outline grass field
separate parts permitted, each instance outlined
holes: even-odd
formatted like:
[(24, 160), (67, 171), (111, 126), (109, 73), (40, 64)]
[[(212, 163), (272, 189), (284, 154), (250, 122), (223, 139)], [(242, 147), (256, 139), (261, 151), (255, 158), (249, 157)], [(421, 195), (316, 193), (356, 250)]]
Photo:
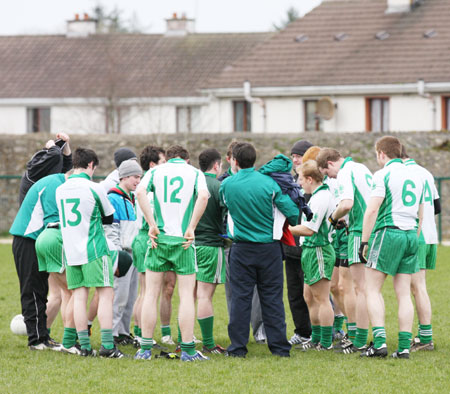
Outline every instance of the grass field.
[[(428, 280), (429, 292), (434, 310), (433, 323), (434, 341), (438, 349), (434, 352), (413, 353), (410, 360), (360, 360), (357, 355), (343, 355), (326, 352), (304, 352), (292, 350), (290, 359), (273, 358), (265, 345), (257, 345), (251, 338), (247, 359), (238, 359), (213, 356), (211, 362), (197, 363), (184, 363), (162, 359), (148, 361), (93, 359), (86, 359), (54, 352), (30, 352), (26, 346), (26, 337), (13, 335), (9, 328), (10, 319), (20, 312), (19, 288), (10, 245), (0, 245), (0, 258), (2, 273), (0, 279), (0, 393), (90, 393), (199, 392), (274, 393), (278, 392), (333, 393), (396, 393), (400, 392), (419, 393), (450, 392), (450, 337), (447, 330), (450, 326), (449, 288), (450, 266), (450, 247), (439, 247), (437, 270), (429, 273)], [(397, 337), (396, 303), (392, 288), (392, 281), (389, 277), (384, 287), (386, 309), (386, 328), (390, 353), (396, 349)], [(229, 344), (227, 333), (227, 314), (224, 290), (222, 285), (215, 295), (215, 325), (216, 341), (224, 347)], [(58, 317), (51, 334), (56, 340), (61, 341), (63, 331), (60, 317)], [(94, 324), (93, 346), (98, 348), (100, 344), (98, 325)], [(292, 321), (285, 298), (289, 338), (293, 332)], [(122, 347), (123, 351), (131, 355), (135, 350), (131, 347)], [(176, 334), (175, 317), (172, 321), (172, 332)], [(200, 329), (196, 324), (195, 334), (200, 338)]]

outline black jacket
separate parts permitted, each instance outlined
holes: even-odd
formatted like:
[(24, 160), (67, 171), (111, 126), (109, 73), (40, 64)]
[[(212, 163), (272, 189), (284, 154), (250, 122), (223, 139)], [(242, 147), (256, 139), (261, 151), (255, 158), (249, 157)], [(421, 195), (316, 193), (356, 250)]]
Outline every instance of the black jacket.
[(58, 173), (64, 173), (72, 168), (72, 155), (63, 155), (61, 148), (55, 145), (48, 149), (41, 150), (35, 153), (26, 166), (26, 170), (22, 177), (19, 192), (19, 204), (21, 204), (31, 186), (43, 177)]

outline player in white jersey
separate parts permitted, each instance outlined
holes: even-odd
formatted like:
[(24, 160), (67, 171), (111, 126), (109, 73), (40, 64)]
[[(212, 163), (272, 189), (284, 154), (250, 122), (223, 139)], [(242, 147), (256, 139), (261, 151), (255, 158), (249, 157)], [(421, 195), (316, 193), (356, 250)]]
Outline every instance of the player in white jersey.
[[(148, 247), (148, 226), (138, 202), (136, 203), (137, 221), (139, 228), (139, 233), (135, 238), (132, 245), (133, 253), (133, 263), (136, 267), (139, 273), (139, 294), (134, 306), (133, 312), (134, 324), (134, 334), (138, 341), (135, 346), (139, 346), (142, 335), (141, 316), (142, 306), (145, 290), (145, 272), (146, 270), (144, 262)], [(164, 280), (160, 303), (160, 315), (162, 330), (162, 342), (168, 344), (173, 344), (171, 337), (170, 327), (171, 307), (171, 301), (176, 280), (175, 272), (169, 271), (164, 276)], [(142, 179), (139, 187), (147, 189), (151, 176), (151, 171), (158, 165), (165, 163), (165, 151), (160, 147), (149, 145), (143, 149), (139, 158), (141, 166), (146, 172)], [(153, 208), (153, 193), (147, 193), (152, 210)]]
[(179, 323), (182, 335), (181, 350), (181, 361), (188, 361), (207, 360), (207, 358), (195, 350), (193, 335), (195, 316), (194, 293), (196, 268), (195, 249), (193, 245), (195, 229), (206, 207), (209, 195), (204, 175), (202, 172), (188, 164), (189, 154), (187, 150), (180, 146), (174, 145), (167, 150), (166, 155), (168, 162), (157, 167), (153, 170), (149, 183), (149, 191), (153, 192), (154, 206), (153, 212), (148, 201), (146, 189), (140, 188), (137, 192), (138, 200), (149, 227), (149, 234), (152, 250), (147, 255), (145, 261), (146, 269), (146, 289), (142, 309), (142, 335), (141, 350), (136, 353), (135, 359), (151, 359), (152, 339), (157, 317), (157, 302), (161, 289), (164, 272), (173, 269), (177, 275), (179, 283), (180, 304), (179, 311)]
[[(348, 221), (347, 216), (340, 220), (342, 228), (332, 231), (333, 241), (333, 247), (335, 251), (336, 257), (331, 280), (331, 285), (330, 289), (333, 299), (334, 320), (333, 327), (333, 341), (340, 342), (345, 338), (345, 332), (342, 330), (345, 319), (345, 314), (348, 314), (348, 321), (355, 322), (355, 294), (348, 264), (348, 230), (345, 226)], [(325, 176), (322, 183), (328, 185), (335, 202), (335, 208), (339, 204), (339, 191), (337, 179)], [(305, 153), (303, 157), (305, 161), (311, 160), (315, 161), (321, 149), (317, 146), (311, 146)], [(347, 308), (349, 313), (345, 312)]]
[(301, 262), (304, 274), (305, 287), (304, 292), (304, 297), (307, 302), (311, 321), (312, 333), (311, 341), (302, 347), (306, 350), (314, 347), (318, 350), (333, 350), (332, 335), (334, 315), (329, 296), (331, 280), (336, 257), (332, 246), (330, 233), (331, 227), (328, 218), (335, 208), (334, 199), (327, 185), (323, 184), (323, 175), (319, 170), (315, 161), (310, 160), (303, 163), (297, 170), (303, 190), (311, 196), (308, 204), (315, 216), (308, 222), (303, 214), (302, 224), (288, 227), (293, 235), (301, 236), (302, 249), (302, 258)]
[(434, 344), (432, 338), (432, 328), (431, 319), (432, 313), (431, 304), (427, 290), (426, 283), (426, 270), (435, 268), (438, 238), (435, 219), (435, 215), (440, 213), (440, 202), (433, 175), (423, 167), (417, 164), (414, 160), (409, 158), (403, 145), (402, 148), (402, 158), (407, 167), (421, 176), (424, 184), (424, 209), (422, 227), (422, 231), (419, 238), (419, 248), (418, 255), (420, 271), (412, 275), (411, 289), (414, 296), (419, 323), (419, 335), (415, 339), (411, 347), (411, 351), (424, 350), (434, 350)]
[(75, 151), (73, 159), (74, 172), (64, 184), (56, 189), (56, 199), (59, 212), (61, 231), (67, 263), (66, 273), (68, 288), (73, 290), (75, 323), (81, 346), (81, 356), (93, 356), (97, 353), (92, 349), (88, 332), (88, 325), (86, 309), (90, 287), (96, 287), (99, 295), (98, 317), (101, 329), (102, 346), (99, 353), (101, 357), (120, 358), (124, 355), (114, 346), (112, 328), (113, 276), (112, 264), (109, 251), (102, 224), (112, 224), (114, 210), (101, 185), (90, 181), (98, 163), (97, 155), (90, 149), (79, 148)]
[[(343, 158), (337, 150), (329, 148), (323, 148), (317, 157), (317, 163), (322, 172), (330, 178), (337, 178), (339, 191), (339, 205), (329, 218), (331, 223), (337, 227), (338, 220), (349, 214), (348, 261), (356, 295), (355, 316), (355, 322), (348, 321), (349, 337), (351, 341), (341, 343), (342, 353), (347, 354), (359, 351), (365, 350), (368, 336), (369, 321), (365, 296), (365, 269), (358, 256), (358, 252), (361, 240), (362, 222), (370, 192), (372, 175), (365, 165), (353, 162), (352, 157)], [(352, 317), (348, 307), (347, 313)]]
[(387, 357), (387, 352), (385, 324), (385, 308), (381, 289), (388, 274), (393, 276), (394, 289), (398, 300), (399, 342), (398, 350), (391, 355), (395, 358), (409, 358), (410, 343), (412, 336), (411, 332), (414, 314), (410, 293), (412, 275), (419, 270), (417, 257), (418, 241), (423, 211), (423, 186), (422, 179), (404, 165), (401, 159), (401, 143), (396, 137), (386, 136), (378, 140), (375, 146), (378, 164), (384, 168), (374, 173), (372, 192), (364, 218), (360, 255), (361, 261), (367, 257), (366, 272), (366, 291), (367, 305), (372, 326), (374, 342), (366, 351), (362, 353), (360, 357)]

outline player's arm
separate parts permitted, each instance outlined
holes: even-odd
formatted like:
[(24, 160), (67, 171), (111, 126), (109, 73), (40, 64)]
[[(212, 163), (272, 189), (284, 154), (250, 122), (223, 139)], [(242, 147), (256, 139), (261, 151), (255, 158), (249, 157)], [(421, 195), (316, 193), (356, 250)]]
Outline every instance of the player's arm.
[(436, 215), (441, 213), (441, 207), (440, 198), (438, 198), (433, 201), (434, 205), (434, 214)]
[(209, 194), (208, 190), (203, 189), (198, 191), (197, 199), (194, 208), (192, 216), (189, 224), (183, 237), (187, 240), (183, 244), (184, 249), (187, 249), (192, 243), (195, 237), (195, 229), (205, 210), (208, 202)]
[(311, 236), (315, 234), (315, 232), (311, 229), (307, 227), (304, 225), (300, 224), (300, 225), (293, 226), (289, 226), (289, 229), (294, 236)]
[(418, 227), (417, 234), (419, 238), (422, 228), (423, 219), (424, 207), (424, 203), (422, 203), (419, 205), (418, 216), (419, 221), (418, 223)]
[(368, 243), (369, 239), (375, 224), (379, 209), (385, 197), (380, 197), (372, 196), (369, 200), (368, 205), (365, 212), (363, 220), (363, 228), (360, 247), (359, 252), (359, 256), (362, 262), (367, 263)]
[(106, 216), (102, 216), (102, 224), (105, 225), (111, 225), (113, 222), (114, 218), (114, 214), (113, 214)]
[(337, 207), (333, 213), (331, 214), (331, 218), (333, 221), (337, 221), (347, 215), (353, 207), (354, 201), (350, 199), (344, 199), (339, 202), (339, 203)]
[(155, 221), (150, 203), (147, 196), (147, 190), (145, 186), (139, 185), (136, 192), (137, 199), (142, 212), (146, 220), (149, 225), (149, 235), (153, 249), (157, 246), (156, 240), (158, 233), (159, 235), (159, 230)]
[(368, 205), (365, 212), (363, 222), (363, 229), (362, 233), (361, 242), (368, 242), (374, 226), (375, 224), (379, 209), (385, 197), (371, 197), (369, 200)]

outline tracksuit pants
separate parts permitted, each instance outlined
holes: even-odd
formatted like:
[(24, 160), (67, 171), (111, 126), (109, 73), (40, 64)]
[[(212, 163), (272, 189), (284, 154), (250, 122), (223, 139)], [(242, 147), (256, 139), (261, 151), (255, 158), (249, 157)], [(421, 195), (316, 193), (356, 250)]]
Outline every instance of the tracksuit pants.
[(228, 351), (232, 356), (245, 356), (247, 352), (247, 345), (249, 337), (249, 330), (253, 292), (256, 284), (260, 300), (262, 315), (269, 348), (273, 355), (288, 356), (291, 346), (286, 339), (286, 328), (283, 298), (283, 269), (282, 252), (280, 242), (265, 243), (256, 243), (238, 242), (233, 244), (230, 255), (230, 282), (232, 292), (230, 318), (228, 329), (229, 337), (231, 341)]
[(42, 342), (49, 338), (47, 327), (47, 322), (46, 309), (48, 289), (48, 272), (39, 272), (37, 258), (35, 248), (35, 240), (28, 238), (18, 236), (14, 236), (12, 247), (16, 268), (19, 279), (21, 299), (22, 313), (27, 330), (28, 340), (28, 345), (34, 345)]
[(308, 308), (303, 296), (304, 284), (304, 274), (301, 265), (300, 257), (296, 258), (285, 256), (285, 266), (287, 287), (288, 299), (291, 312), (295, 328), (294, 332), (302, 337), (309, 338), (311, 335), (311, 326)]
[[(258, 292), (255, 285), (253, 294), (251, 312), (251, 324), (255, 340), (266, 340), (266, 335), (262, 318), (262, 314)], [(231, 302), (231, 295), (232, 293), (230, 281), (229, 254), (232, 248), (225, 249), (226, 265), (226, 275), (225, 290), (227, 306), (228, 314), (230, 318)]]

